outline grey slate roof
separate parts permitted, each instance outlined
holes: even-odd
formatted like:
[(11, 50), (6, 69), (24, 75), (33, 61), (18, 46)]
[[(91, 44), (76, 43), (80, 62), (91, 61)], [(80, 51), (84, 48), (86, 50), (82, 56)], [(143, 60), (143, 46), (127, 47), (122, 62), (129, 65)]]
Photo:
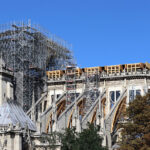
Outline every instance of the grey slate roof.
[(0, 126), (7, 126), (11, 124), (14, 126), (16, 126), (19, 122), (19, 124), (22, 129), (26, 127), (27, 125), (29, 129), (33, 131), (36, 131), (36, 127), (34, 123), (31, 120), (26, 114), (23, 110), (20, 104), (17, 102), (13, 100), (11, 100), (6, 102), (1, 106), (0, 107)]

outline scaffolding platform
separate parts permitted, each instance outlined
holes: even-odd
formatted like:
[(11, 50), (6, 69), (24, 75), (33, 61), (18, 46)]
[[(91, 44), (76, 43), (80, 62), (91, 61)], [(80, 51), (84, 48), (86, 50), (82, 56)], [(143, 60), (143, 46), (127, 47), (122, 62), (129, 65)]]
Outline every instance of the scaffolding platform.
[(89, 68), (84, 68), (84, 72), (88, 74), (86, 75), (90, 75), (99, 74), (101, 71), (102, 73), (102, 67), (87, 67)]
[(145, 65), (144, 63), (135, 63), (133, 64), (125, 64), (126, 73), (127, 72), (135, 72), (140, 69), (144, 69)]
[(55, 70), (53, 71), (48, 71), (46, 72), (47, 74), (48, 79), (57, 79), (62, 77), (64, 73), (62, 70)]
[(76, 68), (75, 71), (76, 77), (80, 77), (82, 73), (82, 69), (78, 68)]
[(107, 73), (108, 74), (110, 74), (119, 73), (123, 71), (123, 66), (121, 65), (114, 65), (110, 66), (105, 66), (104, 69)]

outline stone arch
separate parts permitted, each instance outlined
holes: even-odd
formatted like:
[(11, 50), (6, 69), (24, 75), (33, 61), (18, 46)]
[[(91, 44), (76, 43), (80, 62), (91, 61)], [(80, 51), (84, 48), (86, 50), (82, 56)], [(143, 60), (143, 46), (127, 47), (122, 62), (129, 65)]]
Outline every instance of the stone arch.
[(90, 123), (94, 123), (94, 122), (96, 119), (97, 109), (97, 105), (96, 107), (91, 118), (91, 119)]
[(57, 103), (57, 111), (56, 115), (57, 113), (57, 118), (59, 118), (59, 117), (65, 109), (66, 107), (66, 100), (62, 100), (58, 105)]
[(126, 111), (126, 101), (127, 97), (124, 97), (120, 103), (117, 107), (115, 112), (111, 126), (111, 134), (113, 132), (115, 125), (116, 124), (118, 119), (120, 119), (121, 115)]
[(50, 116), (46, 126), (46, 133), (48, 133), (50, 127), (51, 129), (52, 127), (52, 113), (50, 113)]
[[(104, 113), (106, 113), (105, 110), (106, 101), (106, 97), (104, 97), (101, 101), (101, 109), (103, 109), (103, 110), (104, 118), (106, 114)], [(94, 123), (95, 119), (96, 121), (96, 117), (98, 106), (98, 104), (95, 108), (95, 109), (91, 118), (91, 121), (89, 122)]]
[[(85, 102), (85, 99), (84, 98), (82, 99), (77, 103), (77, 107), (79, 108), (79, 115), (83, 115), (83, 110)], [(74, 106), (69, 117), (68, 123), (67, 127), (70, 128), (68, 127), (72, 126), (72, 118), (75, 108)]]
[[(66, 100), (65, 99), (61, 101), (57, 104), (56, 103), (57, 109), (57, 113), (56, 111), (57, 117), (58, 118), (59, 117), (61, 113), (65, 110)], [(46, 134), (47, 132), (48, 134), (49, 128), (52, 128), (52, 123), (53, 125), (52, 118), (52, 111), (49, 116), (49, 118), (46, 125)]]
[(67, 127), (70, 128), (68, 127), (72, 127), (72, 118), (75, 108), (75, 106), (72, 110), (70, 115), (69, 118)]
[(106, 97), (104, 97), (101, 102), (102, 106), (101, 106), (103, 110), (103, 115), (105, 119), (106, 113), (106, 109), (105, 111), (106, 103)]

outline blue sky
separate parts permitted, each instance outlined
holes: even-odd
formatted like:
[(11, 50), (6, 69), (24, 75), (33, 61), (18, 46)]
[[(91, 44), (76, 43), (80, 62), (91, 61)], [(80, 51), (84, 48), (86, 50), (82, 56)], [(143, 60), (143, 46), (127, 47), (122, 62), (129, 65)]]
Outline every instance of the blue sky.
[(73, 52), (76, 60), (79, 67), (86, 67), (99, 66), (121, 64), (139, 62), (143, 62), (150, 61), (150, 0), (1, 0), (0, 5), (0, 24), (6, 23), (15, 20), (26, 20), (31, 19), (31, 22), (37, 23), (53, 33), (64, 39), (73, 45)]

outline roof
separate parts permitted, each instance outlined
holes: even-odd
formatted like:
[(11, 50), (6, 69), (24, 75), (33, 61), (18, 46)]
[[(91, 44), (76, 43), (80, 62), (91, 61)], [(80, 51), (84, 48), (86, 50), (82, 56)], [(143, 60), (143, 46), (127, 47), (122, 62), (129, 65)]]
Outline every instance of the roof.
[(36, 127), (34, 123), (32, 121), (26, 114), (23, 110), (20, 104), (17, 102), (13, 100), (11, 100), (6, 102), (1, 106), (0, 107), (0, 126), (9, 126), (11, 123), (14, 127), (15, 126), (19, 123), (19, 124), (22, 129), (28, 127), (30, 130), (35, 131), (36, 131)]

